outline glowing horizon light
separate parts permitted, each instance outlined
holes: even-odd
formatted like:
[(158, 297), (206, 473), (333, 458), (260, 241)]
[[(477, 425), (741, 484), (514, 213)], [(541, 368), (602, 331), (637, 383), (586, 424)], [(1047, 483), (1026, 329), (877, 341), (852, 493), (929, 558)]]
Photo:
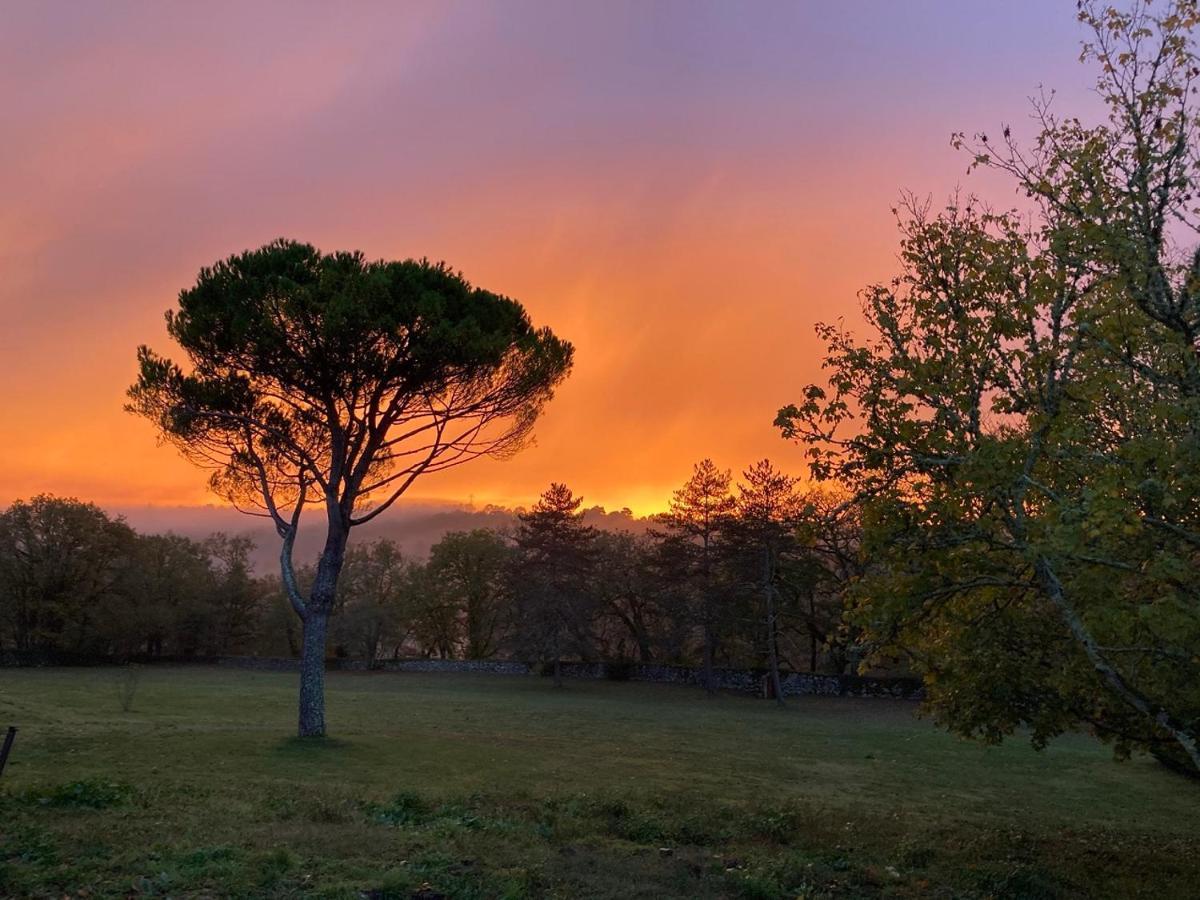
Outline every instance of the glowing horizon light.
[(291, 5), (232, 6), (222, 15), (184, 6), (34, 4), (8, 11), (0, 40), (0, 103), (7, 141), (0, 149), (0, 253), (6, 274), (0, 285), (0, 505), (41, 492), (72, 496), (106, 505), (211, 505), (203, 474), (157, 443), (149, 425), (121, 411), (139, 342), (172, 356), (161, 316), (205, 264), (283, 236), (375, 257), (444, 259), (478, 285), (507, 294), (577, 347), (576, 369), (537, 424), (535, 445), (508, 461), (482, 461), (416, 482), (410, 497), (528, 506), (551, 481), (565, 482), (590, 505), (658, 513), (703, 456), (736, 473), (763, 456), (802, 476), (803, 456), (771, 427), (776, 410), (822, 373), (813, 322), (857, 315), (856, 291), (895, 272), (896, 233), (889, 210), (902, 188), (943, 198), (960, 184), (1011, 204), (1011, 190), (965, 172), (966, 160), (947, 145), (950, 132), (1025, 122), (1027, 96), (1039, 82), (1058, 88), (1062, 109), (1090, 111), (1089, 72), (1075, 63), (1080, 33), (1069, 9), (1051, 12), (1041, 0), (986, 4), (859, 4), (759, 4), (748, 10), (722, 3), (446, 4), (297, 10)]

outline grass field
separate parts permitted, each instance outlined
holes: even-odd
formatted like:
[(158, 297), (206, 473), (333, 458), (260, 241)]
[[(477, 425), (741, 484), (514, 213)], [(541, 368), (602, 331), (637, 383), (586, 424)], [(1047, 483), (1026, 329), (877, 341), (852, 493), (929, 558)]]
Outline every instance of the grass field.
[(543, 678), (337, 673), (329, 678), (330, 740), (304, 743), (288, 737), (294, 725), (294, 675), (184, 667), (144, 669), (130, 711), (120, 709), (116, 670), (0, 670), (0, 723), (21, 726), (14, 752), (0, 785), (0, 896), (648, 897), (1195, 897), (1200, 876), (1200, 788), (1144, 759), (1122, 764), (1089, 738), (1072, 735), (1039, 754), (1020, 741), (987, 748), (958, 740), (915, 718), (911, 704), (867, 699), (797, 698), (787, 711), (741, 696), (708, 700), (693, 688), (576, 681), (557, 691)]

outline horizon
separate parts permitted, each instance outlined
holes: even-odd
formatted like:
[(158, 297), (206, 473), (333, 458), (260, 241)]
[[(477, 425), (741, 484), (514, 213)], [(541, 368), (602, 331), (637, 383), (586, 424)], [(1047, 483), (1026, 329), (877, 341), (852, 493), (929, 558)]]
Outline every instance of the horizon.
[(442, 258), (477, 285), (511, 296), (578, 348), (575, 369), (536, 425), (536, 442), (510, 461), (484, 461), (416, 481), (410, 499), (528, 506), (551, 480), (566, 482), (589, 503), (645, 515), (660, 511), (703, 456), (736, 473), (762, 456), (804, 476), (802, 456), (770, 426), (777, 408), (820, 372), (814, 321), (858, 318), (857, 290), (895, 274), (896, 231), (889, 209), (907, 188), (938, 203), (960, 186), (1006, 206), (1015, 198), (986, 175), (964, 175), (968, 160), (948, 146), (949, 133), (1011, 124), (1024, 134), (1028, 95), (1045, 83), (1073, 110), (1094, 108), (1088, 69), (1073, 62), (1082, 33), (1069, 9), (1048, 17), (1043, 4), (1028, 0), (999, 8), (923, 3), (829, 7), (619, 4), (597, 9), (483, 3), (269, 14), (270, 7), (212, 13), (121, 4), (99, 11), (44, 4), (16, 12), (0, 39), (8, 145), (0, 151), (0, 185), (9, 201), (0, 218), (6, 273), (0, 303), (11, 325), (0, 339), (0, 376), (9, 387), (0, 432), (0, 503), (48, 492), (104, 505), (211, 503), (203, 474), (156, 441), (151, 426), (121, 411), (140, 342), (171, 354), (161, 317), (204, 265), (283, 235), (333, 249), (360, 249), (370, 258)]
[[(351, 546), (383, 540), (391, 541), (407, 558), (420, 560), (427, 557), (431, 547), (449, 533), (484, 529), (504, 531), (515, 526), (520, 507), (474, 506), (453, 502), (414, 501), (395, 507), (390, 513), (354, 530), (350, 539)], [(229, 506), (209, 505), (205, 506), (121, 506), (101, 507), (111, 515), (118, 516), (137, 532), (144, 534), (177, 534), (197, 541), (218, 533), (252, 538), (254, 546), (249, 558), (255, 573), (261, 575), (278, 575), (278, 538), (271, 523), (264, 518), (245, 515)], [(639, 516), (627, 509), (612, 510), (596, 505), (588, 505), (585, 498), (582, 520), (605, 531), (622, 530), (641, 535), (652, 522), (651, 517)], [(315, 519), (301, 523), (294, 555), (298, 564), (315, 562), (321, 550), (321, 527)]]

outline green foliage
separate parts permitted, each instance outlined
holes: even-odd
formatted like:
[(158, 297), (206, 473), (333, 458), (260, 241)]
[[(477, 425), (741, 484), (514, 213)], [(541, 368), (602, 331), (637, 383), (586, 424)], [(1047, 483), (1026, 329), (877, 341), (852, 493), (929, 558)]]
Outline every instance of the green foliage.
[[(215, 534), (203, 542), (172, 534), (150, 535), (135, 533), (122, 519), (110, 517), (96, 506), (71, 499), (41, 495), (29, 501), (17, 501), (0, 513), (0, 591), (8, 601), (0, 606), (0, 643), (22, 651), (112, 656), (211, 655), (245, 652), (255, 644), (270, 586), (250, 573), (249, 557), (253, 545), (248, 538)], [(131, 702), (136, 677), (131, 669), (118, 692), (121, 703)]]
[[(535, 329), (518, 302), (474, 287), (446, 266), (425, 261), (369, 262), (357, 253), (322, 254), (309, 245), (280, 240), (202, 269), (194, 286), (180, 293), (179, 309), (167, 312), (167, 331), (186, 355), (189, 371), (143, 347), (139, 352), (140, 376), (129, 392), (129, 410), (147, 417), (188, 457), (214, 470), (213, 487), (222, 495), (278, 511), (312, 492), (344, 500), (343, 518), (348, 522), (360, 497), (397, 495), (415, 475), (482, 453), (508, 453), (520, 445), (545, 401), (570, 368), (573, 348), (544, 329)], [(448, 424), (468, 429), (464, 435), (443, 433)]]
[(27, 803), (56, 808), (81, 809), (104, 809), (125, 803), (132, 797), (132, 789), (126, 784), (100, 779), (90, 778), (44, 788), (31, 789), (25, 793), (23, 799)]
[[(424, 613), (419, 565), (405, 558), (394, 541), (382, 539), (366, 543), (356, 544), (348, 548), (339, 582), (340, 587), (331, 622), (330, 638), (335, 653), (373, 661), (393, 650), (401, 643), (404, 635)], [(299, 575), (302, 583), (312, 583), (316, 571), (309, 570)]]
[(1038, 206), (1034, 219), (957, 198), (940, 214), (910, 200), (900, 210), (902, 273), (862, 294), (867, 337), (827, 324), (817, 328), (827, 347), (828, 385), (809, 385), (776, 419), (784, 435), (803, 441), (814, 477), (840, 481), (865, 502), (867, 570), (857, 583), (855, 620), (881, 660), (901, 653), (925, 674), (931, 711), (954, 730), (991, 741), (1027, 727), (1036, 745), (1080, 724), (1093, 728), (1123, 755), (1136, 746), (1185, 760), (1192, 771), (1200, 770), (1200, 600), (1196, 547), (1200, 547), (1200, 302), (1195, 295), (1200, 259), (1175, 243), (1177, 221), (1193, 228), (1200, 213), (1191, 200), (1199, 176), (1192, 144), (1198, 117), (1190, 84), (1197, 70), (1190, 30), (1199, 22), (1194, 2), (1120, 11), (1084, 2), (1080, 17), (1095, 33), (1083, 56), (1100, 64), (1098, 90), (1110, 106), (1110, 121), (1091, 128), (1034, 104), (1043, 129), (1032, 149), (1020, 148), (1005, 128), (1003, 144), (976, 136), (976, 163), (1006, 172)]
[(29, 501), (17, 501), (0, 513), (0, 592), (6, 600), (0, 607), (0, 641), (9, 642), (19, 650), (59, 649), (88, 654), (104, 647), (106, 635), (96, 632), (96, 608), (114, 608), (129, 594), (126, 578), (131, 570), (130, 562), (137, 550), (134, 533), (123, 521), (111, 519), (95, 505), (41, 494)]
[(428, 820), (431, 812), (429, 805), (418, 796), (409, 792), (397, 794), (388, 804), (371, 807), (370, 811), (373, 818), (381, 823), (396, 826), (410, 826), (424, 823)]
[(494, 530), (475, 529), (469, 532), (450, 532), (443, 536), (431, 549), (426, 573), (430, 596), (439, 623), (445, 623), (439, 630), (443, 633), (442, 644), (460, 650), (466, 659), (484, 659), (496, 655), (502, 639), (510, 596), (507, 576), (512, 553), (507, 541)]

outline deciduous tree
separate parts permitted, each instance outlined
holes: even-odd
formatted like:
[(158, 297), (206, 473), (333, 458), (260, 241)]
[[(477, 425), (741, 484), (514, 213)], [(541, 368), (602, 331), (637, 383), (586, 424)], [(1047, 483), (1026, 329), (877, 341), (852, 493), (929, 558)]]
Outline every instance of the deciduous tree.
[(1191, 35), (1199, 20), (1195, 3), (1138, 4), (1122, 9), (1082, 3), (1081, 18), (1094, 34), (1083, 55), (1099, 64), (1098, 93), (1109, 105), (1109, 121), (1091, 126), (1035, 105), (1043, 128), (1032, 148), (1022, 148), (1006, 127), (1002, 139), (957, 137), (979, 164), (1010, 173), (1034, 205), (1033, 218), (958, 200), (939, 215), (911, 202), (901, 216), (903, 273), (893, 283), (870, 287), (862, 299), (870, 336), (862, 340), (835, 326), (818, 329), (828, 346), (829, 386), (812, 385), (776, 420), (786, 434), (804, 440), (815, 476), (840, 479), (867, 502), (867, 550), (879, 567), (861, 584), (859, 618), (879, 650), (906, 652), (925, 672), (932, 708), (951, 728), (993, 740), (1028, 725), (1037, 744), (1078, 723), (1089, 724), (1123, 753), (1139, 745), (1195, 773), (1200, 769), (1200, 325), (1195, 84), (1200, 75)]
[(5, 628), (14, 646), (20, 650), (51, 649), (84, 652), (106, 651), (98, 627), (123, 588), (122, 582), (135, 549), (135, 534), (121, 519), (114, 520), (93, 504), (41, 494), (28, 501), (17, 501), (0, 515), (0, 592)]
[(396, 647), (402, 644), (419, 612), (418, 584), (414, 574), (415, 564), (406, 559), (393, 541), (381, 539), (373, 542), (354, 545), (348, 548), (336, 605), (336, 614), (331, 626), (335, 641), (355, 655), (372, 663), (380, 657), (385, 647)]
[(431, 587), (454, 611), (459, 633), (457, 640), (466, 659), (485, 659), (495, 655), (500, 646), (509, 596), (507, 574), (512, 550), (502, 535), (489, 529), (475, 529), (469, 532), (449, 532), (432, 547), (427, 567)]

